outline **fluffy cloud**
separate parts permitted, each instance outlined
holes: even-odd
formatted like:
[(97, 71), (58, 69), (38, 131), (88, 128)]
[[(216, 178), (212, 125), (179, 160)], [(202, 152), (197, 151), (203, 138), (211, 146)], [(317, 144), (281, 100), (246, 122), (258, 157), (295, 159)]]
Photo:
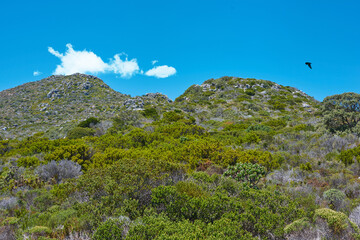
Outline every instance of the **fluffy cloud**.
[(121, 77), (128, 78), (139, 72), (140, 68), (139, 67), (136, 59), (128, 60), (127, 57), (123, 61), (120, 57), (121, 55), (125, 55), (123, 54), (116, 54), (114, 57), (114, 59), (110, 65), (110, 67), (113, 72), (121, 75)]
[(42, 72), (38, 71), (34, 71), (33, 74), (33, 76), (38, 76), (42, 74)]
[(94, 53), (90, 51), (85, 50), (79, 51), (74, 50), (71, 44), (66, 44), (67, 50), (64, 55), (55, 50), (51, 47), (48, 48), (48, 51), (53, 55), (57, 57), (61, 60), (61, 64), (56, 67), (54, 74), (59, 75), (68, 75), (76, 73), (87, 73), (92, 74), (109, 72), (113, 72), (119, 74), (123, 77), (130, 77), (135, 74), (139, 71), (139, 67), (136, 59), (128, 60), (126, 56), (125, 60), (120, 59), (121, 54), (116, 54), (113, 59), (110, 60), (110, 63), (106, 63), (98, 56)]
[(151, 69), (146, 72), (145, 75), (150, 76), (152, 76), (158, 78), (166, 78), (170, 76), (175, 74), (176, 73), (176, 69), (174, 67), (170, 67), (166, 65), (161, 65), (163, 66), (158, 66)]
[(159, 61), (157, 60), (153, 60), (152, 63), (152, 65), (154, 65)]
[[(110, 59), (108, 63), (106, 63), (98, 56), (94, 53), (90, 51), (85, 50), (79, 51), (74, 50), (71, 44), (66, 44), (67, 49), (65, 53), (61, 53), (55, 50), (51, 47), (48, 47), (48, 52), (60, 59), (61, 64), (57, 66), (53, 74), (58, 75), (68, 75), (76, 73), (86, 73), (91, 74), (111, 72), (119, 75), (123, 78), (129, 78), (137, 74), (141, 74), (145, 73), (140, 69), (136, 58), (129, 60), (128, 59), (127, 55), (123, 53), (114, 55), (113, 59)], [(162, 66), (158, 66), (151, 69), (146, 72), (145, 75), (154, 77), (159, 78), (165, 78), (175, 74), (176, 72), (175, 68), (164, 65)], [(154, 65), (159, 61), (155, 60), (151, 62)], [(37, 71), (33, 74), (42, 74)], [(121, 58), (124, 56), (124, 59)]]
[(64, 55), (50, 47), (48, 49), (49, 52), (61, 60), (61, 64), (56, 67), (54, 74), (59, 75), (68, 75), (76, 73), (95, 73), (104, 72), (108, 69), (108, 65), (102, 61), (102, 59), (92, 52), (86, 51), (87, 50), (79, 51), (75, 51), (71, 44), (66, 44), (67, 50)]

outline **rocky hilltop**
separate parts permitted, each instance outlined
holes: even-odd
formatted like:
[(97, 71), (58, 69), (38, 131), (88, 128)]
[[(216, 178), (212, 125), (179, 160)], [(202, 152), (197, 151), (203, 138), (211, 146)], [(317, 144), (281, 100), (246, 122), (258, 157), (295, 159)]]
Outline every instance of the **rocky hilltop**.
[(239, 120), (251, 118), (274, 118), (285, 117), (300, 120), (305, 120), (315, 115), (318, 110), (319, 102), (305, 93), (293, 87), (283, 86), (271, 81), (239, 78), (235, 77), (223, 77), (218, 79), (211, 79), (206, 81), (200, 85), (194, 85), (190, 87), (180, 96), (175, 100), (175, 104), (183, 110), (191, 113), (199, 119), (202, 123), (217, 121), (230, 121), (235, 122)]
[(100, 79), (94, 76), (82, 74), (72, 74), (74, 75), (62, 76), (58, 75), (49, 77), (35, 82), (31, 82), (0, 92), (0, 122), (1, 132), (4, 138), (22, 136), (28, 136), (40, 131), (46, 131), (52, 128), (60, 128), (73, 125), (74, 123), (92, 116), (102, 119), (109, 119), (116, 115), (120, 110), (124, 109), (141, 110), (147, 104), (151, 102), (162, 104), (172, 101), (164, 95), (157, 93), (132, 98), (130, 95), (123, 94), (112, 89)]
[(30, 136), (37, 132), (43, 132), (54, 131), (58, 133), (56, 137), (64, 137), (67, 131), (80, 121), (93, 116), (103, 120), (108, 120), (125, 111), (141, 111), (147, 108), (155, 108), (159, 115), (168, 110), (178, 109), (194, 117), (196, 121), (204, 126), (210, 126), (212, 122), (233, 121), (255, 117), (281, 117), (285, 116), (302, 119), (312, 115), (317, 111), (318, 102), (303, 92), (295, 88), (280, 85), (270, 81), (232, 77), (225, 77), (207, 80), (203, 84), (191, 86), (180, 96), (174, 102), (165, 95), (158, 93), (149, 93), (145, 95), (132, 97), (129, 95), (123, 94), (112, 89), (100, 79), (94, 76), (82, 74), (75, 74), (66, 76), (53, 76), (34, 82), (30, 82), (17, 87), (0, 92), (0, 133), (3, 138), (12, 138), (22, 136)]

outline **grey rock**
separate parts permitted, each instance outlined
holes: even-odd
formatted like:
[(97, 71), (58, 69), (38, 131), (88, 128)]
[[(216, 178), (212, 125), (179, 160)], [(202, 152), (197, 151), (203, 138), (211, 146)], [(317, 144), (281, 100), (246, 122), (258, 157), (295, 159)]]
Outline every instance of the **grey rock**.
[(306, 103), (302, 103), (302, 106), (305, 108), (309, 108), (310, 106), (310, 105)]
[(83, 83), (81, 87), (83, 90), (87, 90), (93, 87), (93, 84), (92, 83), (87, 81), (86, 83), (85, 81), (84, 85)]
[(58, 93), (60, 91), (57, 89), (52, 89), (47, 95), (48, 99), (49, 98), (53, 97), (53, 95)]

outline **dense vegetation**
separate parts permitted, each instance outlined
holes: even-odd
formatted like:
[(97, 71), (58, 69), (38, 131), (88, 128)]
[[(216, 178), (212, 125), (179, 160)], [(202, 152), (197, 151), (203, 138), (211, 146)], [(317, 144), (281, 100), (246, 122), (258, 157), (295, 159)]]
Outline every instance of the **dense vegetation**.
[[(0, 142), (1, 173), (0, 178), (0, 235), (5, 239), (139, 239), (314, 239), (320, 231), (324, 239), (360, 239), (360, 166), (360, 140), (356, 125), (358, 108), (346, 107), (343, 99), (359, 107), (358, 95), (353, 93), (345, 96), (326, 98), (322, 104), (290, 87), (284, 87), (268, 81), (248, 79), (222, 78), (217, 80), (210, 80), (199, 86), (192, 86), (172, 104), (151, 102), (136, 110), (122, 108), (111, 118), (100, 114), (76, 121), (70, 125), (66, 138), (53, 138), (46, 132), (40, 132), (27, 137), (8, 139), (4, 137)], [(350, 122), (339, 123), (337, 116), (342, 108)]]

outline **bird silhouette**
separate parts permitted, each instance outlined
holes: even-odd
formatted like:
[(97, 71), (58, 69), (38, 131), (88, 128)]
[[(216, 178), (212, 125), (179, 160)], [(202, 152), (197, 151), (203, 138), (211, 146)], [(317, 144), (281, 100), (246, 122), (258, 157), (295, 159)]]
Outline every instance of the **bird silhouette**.
[(305, 62), (306, 65), (311, 69), (312, 69), (311, 63), (312, 64), (311, 62)]

